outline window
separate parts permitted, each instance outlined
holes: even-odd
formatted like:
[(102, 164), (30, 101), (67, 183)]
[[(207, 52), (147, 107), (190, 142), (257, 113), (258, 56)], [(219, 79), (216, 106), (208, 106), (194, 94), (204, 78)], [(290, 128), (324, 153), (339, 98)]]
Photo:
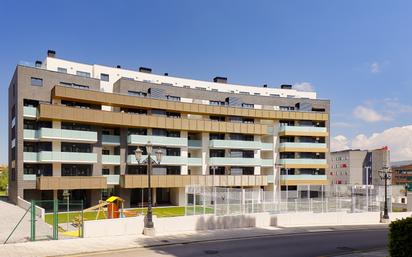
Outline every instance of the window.
[(254, 108), (254, 104), (244, 103), (242, 103), (242, 107), (245, 108)]
[(103, 81), (107, 81), (108, 83), (109, 79), (109, 75), (107, 74), (101, 73), (100, 75), (100, 79)]
[(43, 79), (39, 78), (31, 77), (31, 85), (34, 86), (41, 86), (39, 87), (43, 86)]
[(167, 97), (168, 100), (175, 101), (180, 101), (181, 99), (181, 98), (177, 96), (173, 96), (169, 95)]
[(65, 68), (59, 67), (58, 66), (57, 71), (63, 73), (67, 73), (67, 69)]
[(102, 175), (109, 175), (110, 174), (110, 170), (108, 169), (102, 169)]
[(128, 95), (135, 96), (141, 96), (146, 97), (147, 95), (147, 93), (138, 91), (133, 91), (129, 90), (128, 93)]
[(79, 71), (78, 72), (77, 70), (76, 75), (84, 77), (90, 77), (91, 76), (89, 72)]

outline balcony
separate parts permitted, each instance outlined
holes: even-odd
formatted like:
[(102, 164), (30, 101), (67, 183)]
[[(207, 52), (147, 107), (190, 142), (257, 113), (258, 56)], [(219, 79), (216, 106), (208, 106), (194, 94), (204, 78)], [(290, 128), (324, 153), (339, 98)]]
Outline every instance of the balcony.
[(106, 177), (107, 181), (107, 185), (119, 185), (120, 183), (120, 175), (112, 174), (110, 175), (104, 175), (102, 176)]
[(249, 149), (253, 150), (262, 148), (261, 147), (261, 142), (257, 141), (251, 141), (233, 140), (210, 140), (210, 145), (209, 143), (210, 148), (219, 149)]
[(327, 145), (324, 143), (300, 143), (290, 142), (286, 142), (284, 143), (280, 143), (279, 146), (279, 152), (326, 152), (327, 150)]
[(327, 128), (325, 127), (302, 126), (280, 126), (279, 131), (280, 135), (283, 136), (321, 136), (323, 137), (328, 135)]
[(326, 159), (279, 159), (279, 164), (283, 165), (284, 168), (327, 168), (327, 163)]
[(36, 179), (36, 174), (23, 174), (23, 180), (26, 181), (36, 181), (37, 177)]
[(102, 155), (102, 164), (107, 165), (120, 165), (120, 155)]
[(24, 162), (29, 163), (86, 163), (97, 163), (97, 154), (95, 153), (68, 152), (67, 152), (40, 151), (42, 152), (24, 152), (23, 155)]
[[(188, 158), (180, 156), (163, 156), (162, 158), (161, 165), (187, 165), (188, 163)], [(134, 165), (138, 164), (136, 160), (134, 155), (128, 155), (127, 162), (129, 164)], [(147, 155), (143, 155), (141, 160), (145, 160), (147, 157)], [(155, 158), (155, 155), (152, 155), (153, 158)]]
[(274, 160), (272, 159), (261, 159), (261, 166), (264, 167), (270, 167), (275, 165), (274, 162)]
[(72, 130), (58, 129), (46, 128), (42, 128), (38, 130), (32, 130), (24, 129), (24, 140), (61, 140), (75, 142), (91, 142), (89, 143), (97, 142), (97, 132), (88, 131)]
[(138, 135), (131, 135), (129, 136), (128, 137), (128, 144), (131, 145), (146, 145), (148, 141), (150, 141), (152, 145), (159, 146), (163, 146), (178, 147), (187, 146), (188, 141), (187, 138), (173, 137), (158, 136)]
[[(151, 181), (152, 187), (157, 188), (169, 188), (184, 187), (187, 185), (222, 186), (265, 186), (268, 184), (266, 175), (218, 175), (214, 176), (210, 175), (151, 175)], [(145, 188), (148, 186), (147, 175), (121, 175), (120, 186), (124, 188)]]
[(23, 114), (24, 118), (30, 118), (34, 119), (37, 118), (37, 108), (35, 107), (24, 106), (23, 109)]
[(188, 165), (191, 166), (202, 166), (202, 158), (190, 158), (186, 159), (188, 160)]
[(64, 190), (85, 189), (103, 189), (107, 188), (107, 181), (106, 177), (102, 176), (42, 176), (37, 178), (37, 183), (36, 188), (39, 190)]
[(102, 135), (102, 145), (112, 145), (116, 146), (120, 145), (120, 136), (116, 135)]
[(264, 151), (273, 151), (273, 143), (266, 143), (262, 142), (261, 145), (261, 150)]
[(201, 148), (202, 146), (202, 140), (188, 140), (188, 147), (191, 148)]
[(261, 159), (257, 158), (244, 158), (226, 157), (213, 157), (209, 158), (209, 165), (218, 166), (257, 166), (261, 165)]
[(281, 175), (280, 177), (280, 181), (282, 185), (326, 185), (328, 184), (327, 177), (326, 175)]

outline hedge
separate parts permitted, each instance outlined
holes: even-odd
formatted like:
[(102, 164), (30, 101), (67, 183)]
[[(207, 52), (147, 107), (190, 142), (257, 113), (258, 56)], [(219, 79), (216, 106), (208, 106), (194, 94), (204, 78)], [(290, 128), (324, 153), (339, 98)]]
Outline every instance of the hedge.
[(408, 257), (412, 256), (412, 217), (407, 218), (395, 221), (392, 222), (389, 227), (389, 252), (391, 257)]

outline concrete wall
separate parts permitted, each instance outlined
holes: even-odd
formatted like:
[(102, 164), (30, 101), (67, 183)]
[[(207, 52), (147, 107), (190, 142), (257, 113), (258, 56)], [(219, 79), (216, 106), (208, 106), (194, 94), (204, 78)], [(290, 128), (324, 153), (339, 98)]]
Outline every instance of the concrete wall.
[(130, 235), (135, 235), (143, 233), (144, 223), (144, 219), (143, 215), (138, 217), (125, 218), (113, 219), (95, 220), (85, 221), (84, 224), (84, 237), (103, 237), (107, 236)]
[[(31, 207), (31, 203), (25, 200), (19, 196), (17, 198), (17, 206), (18, 206), (26, 210), (30, 208)], [(36, 216), (40, 217), (43, 221), (45, 217), (45, 209), (42, 208), (38, 206), (35, 207)]]

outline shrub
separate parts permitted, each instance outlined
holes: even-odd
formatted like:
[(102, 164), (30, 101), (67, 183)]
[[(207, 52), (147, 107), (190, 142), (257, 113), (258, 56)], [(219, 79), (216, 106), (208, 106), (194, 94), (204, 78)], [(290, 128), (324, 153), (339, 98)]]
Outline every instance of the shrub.
[(410, 257), (412, 253), (412, 217), (407, 218), (395, 221), (392, 222), (389, 227), (389, 252), (391, 257)]

